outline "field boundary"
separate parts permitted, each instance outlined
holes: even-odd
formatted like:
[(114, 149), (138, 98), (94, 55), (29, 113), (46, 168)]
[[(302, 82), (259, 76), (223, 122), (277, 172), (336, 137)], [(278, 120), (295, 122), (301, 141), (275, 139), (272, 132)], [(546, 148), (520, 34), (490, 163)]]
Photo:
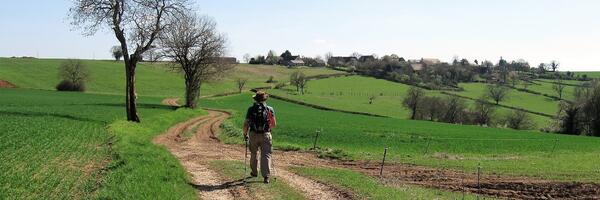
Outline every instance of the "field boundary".
[[(486, 101), (485, 102), (485, 103), (509, 109), (521, 111), (541, 116), (550, 118), (554, 118), (554, 116), (552, 115), (547, 114), (533, 111), (521, 108), (510, 106), (501, 104), (497, 104), (499, 105)], [(444, 91), (440, 91), (441, 94), (452, 96), (465, 99), (476, 101), (478, 101), (478, 99), (473, 98), (451, 93)]]

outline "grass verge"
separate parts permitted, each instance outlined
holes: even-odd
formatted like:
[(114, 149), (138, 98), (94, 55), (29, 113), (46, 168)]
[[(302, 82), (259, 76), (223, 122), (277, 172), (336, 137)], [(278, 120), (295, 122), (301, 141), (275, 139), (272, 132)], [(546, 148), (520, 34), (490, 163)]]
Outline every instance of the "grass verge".
[(105, 183), (99, 194), (99, 199), (197, 199), (193, 186), (188, 184), (188, 176), (186, 172), (175, 157), (170, 154), (164, 147), (159, 147), (152, 143), (152, 139), (157, 135), (161, 134), (174, 124), (184, 121), (192, 117), (201, 115), (207, 113), (204, 111), (197, 111), (185, 109), (179, 109), (179, 110), (149, 118), (147, 118), (145, 123), (133, 123), (121, 120), (111, 124), (108, 128), (110, 133), (114, 135), (114, 143), (112, 147), (113, 154), (112, 161), (108, 167), (108, 172), (104, 179)]

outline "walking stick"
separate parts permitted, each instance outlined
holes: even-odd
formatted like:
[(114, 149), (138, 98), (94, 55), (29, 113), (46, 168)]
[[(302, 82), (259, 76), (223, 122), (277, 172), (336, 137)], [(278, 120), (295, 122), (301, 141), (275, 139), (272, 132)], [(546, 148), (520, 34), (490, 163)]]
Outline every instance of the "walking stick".
[(250, 136), (249, 135), (245, 135), (247, 136), (244, 136), (245, 143), (245, 147), (244, 164), (244, 176), (243, 178), (244, 182), (243, 180), (244, 185), (246, 184), (247, 180), (246, 181), (247, 177), (247, 160), (248, 146), (248, 142), (249, 138), (246, 138)]

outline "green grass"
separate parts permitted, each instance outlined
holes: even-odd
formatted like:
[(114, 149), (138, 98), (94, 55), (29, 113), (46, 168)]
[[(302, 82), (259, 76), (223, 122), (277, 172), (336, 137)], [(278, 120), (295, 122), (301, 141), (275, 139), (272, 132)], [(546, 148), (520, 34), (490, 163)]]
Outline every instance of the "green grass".
[[(53, 90), (59, 82), (58, 71), (60, 64), (65, 60), (61, 59), (33, 59), (11, 58), (0, 58), (0, 80), (6, 80), (22, 88)], [(332, 70), (320, 68), (310, 68), (290, 69), (280, 66), (269, 66), (240, 64), (223, 79), (208, 83), (202, 85), (202, 96), (233, 92), (237, 91), (237, 87), (235, 83), (235, 78), (248, 78), (247, 88), (266, 86), (270, 84), (265, 83), (270, 76), (274, 76), (275, 80), (284, 81), (289, 80), (289, 75), (298, 69), (308, 75), (332, 74), (341, 72)], [(174, 97), (183, 96), (184, 92), (184, 85), (183, 76), (174, 72), (164, 64), (140, 63), (136, 71), (137, 94), (140, 96)], [(124, 77), (124, 64), (120, 62), (96, 60), (83, 60), (83, 63), (87, 66), (91, 73), (91, 79), (87, 85), (88, 92), (94, 93), (113, 94), (123, 95), (125, 86)]]
[[(256, 178), (247, 178), (246, 188), (249, 196), (253, 199), (299, 199), (306, 199), (298, 191), (283, 182), (272, 180), (270, 184), (264, 184), (261, 176)], [(234, 184), (243, 184), (243, 177), (248, 176), (248, 174), (244, 174), (244, 163), (238, 161), (216, 160), (209, 163), (209, 167), (217, 172), (227, 180), (227, 182), (231, 182)]]
[(291, 170), (301, 175), (309, 177), (319, 181), (352, 191), (355, 198), (360, 199), (443, 199), (477, 199), (473, 195), (454, 192), (449, 192), (407, 185), (399, 186), (386, 186), (380, 183), (374, 178), (350, 170), (325, 168), (303, 167), (293, 167)]
[[(303, 95), (299, 95), (294, 88), (289, 86), (282, 90), (270, 90), (269, 92), (276, 95), (308, 103), (341, 110), (368, 113), (396, 118), (405, 119), (409, 118), (410, 112), (402, 104), (403, 99), (410, 87), (407, 85), (374, 78), (359, 76), (350, 76), (346, 77), (332, 78), (309, 81), (307, 93)], [(473, 84), (469, 84), (468, 92), (457, 94), (476, 98), (484, 92), (485, 86), (481, 84), (477, 85)], [(530, 115), (536, 124), (536, 128), (541, 128), (547, 126), (551, 120), (547, 117), (536, 115)], [(494, 118), (498, 119), (510, 113), (511, 109), (499, 107)], [(447, 97), (438, 91), (426, 91), (428, 95)], [(369, 95), (375, 95), (377, 96), (373, 104), (369, 104)], [(474, 100), (465, 100), (470, 106), (474, 106)], [(526, 93), (528, 98), (538, 98), (538, 96)], [(515, 97), (514, 102), (521, 101)], [(557, 110), (556, 105), (552, 109)], [(541, 106), (546, 106), (549, 104), (545, 104)], [(514, 106), (512, 103), (508, 105)]]
[[(559, 96), (557, 92), (553, 89), (554, 84), (546, 82), (533, 81), (537, 84), (531, 84), (528, 88), (530, 90), (557, 97)], [(563, 99), (572, 100), (574, 99), (574, 92), (576, 87), (567, 85), (566, 84), (563, 93)], [(579, 84), (581, 83), (583, 82), (579, 82)], [(518, 87), (521, 88), (523, 87)]]
[[(550, 98), (539, 95), (523, 92), (515, 90), (510, 90), (506, 100), (499, 103), (506, 105), (512, 106), (529, 110), (546, 114), (553, 115), (557, 114), (558, 108), (558, 101)], [(481, 83), (462, 83), (458, 85), (465, 90), (461, 92), (453, 92), (459, 95), (477, 99), (486, 94), (487, 84)]]
[(105, 183), (102, 188), (99, 194), (100, 199), (196, 199), (195, 189), (188, 183), (188, 175), (179, 162), (170, 152), (163, 147), (158, 147), (152, 143), (152, 139), (156, 136), (163, 133), (170, 127), (176, 123), (184, 121), (192, 117), (207, 113), (204, 111), (197, 111), (185, 109), (180, 109), (176, 111), (159, 115), (148, 119), (147, 123), (141, 124), (124, 121), (124, 120), (113, 123), (109, 126), (109, 131), (116, 137), (114, 147), (113, 160), (109, 165), (110, 170), (104, 179)]
[(590, 78), (600, 78), (600, 71), (590, 71), (586, 72), (575, 72), (576, 75), (580, 75), (580, 76), (584, 74), (585, 74)]
[[(121, 167), (125, 168), (133, 163), (128, 162), (122, 165), (115, 165), (115, 150), (119, 150), (119, 144), (125, 140), (117, 140), (112, 151), (108, 145), (114, 133), (110, 133), (106, 127), (113, 122), (124, 118), (124, 107), (122, 103), (123, 97), (119, 96), (75, 93), (21, 89), (0, 89), (0, 142), (0, 199), (19, 197), (25, 199), (86, 199), (95, 198), (105, 190), (106, 178), (112, 176), (105, 171)], [(171, 107), (159, 105), (161, 99), (157, 98), (141, 97), (139, 111), (144, 123), (130, 127), (154, 127), (155, 122), (149, 122), (157, 118), (149, 117), (173, 112)], [(120, 187), (126, 185), (140, 185), (136, 182), (128, 182), (123, 185), (113, 185), (113, 187)], [(170, 160), (166, 165), (178, 164), (175, 160)], [(144, 156), (148, 161), (157, 162), (154, 158)], [(127, 191), (132, 195), (141, 195), (133, 191)], [(168, 188), (164, 185), (160, 188)]]
[[(380, 118), (318, 110), (272, 99), (268, 103), (276, 108), (279, 126), (274, 132), (275, 148), (285, 148), (289, 146), (300, 147), (305, 150), (312, 147), (316, 129), (324, 128), (323, 132), (319, 138), (318, 147), (344, 151), (353, 159), (379, 160), (385, 147), (390, 147), (389, 156), (392, 161), (444, 168), (448, 168), (471, 172), (480, 164), (487, 172), (512, 175), (520, 175), (560, 180), (581, 180), (600, 181), (600, 172), (596, 164), (600, 157), (600, 151), (597, 147), (600, 143), (600, 138), (548, 134), (537, 132), (450, 124), (387, 118)], [(236, 111), (230, 125), (239, 130), (247, 107), (251, 105), (250, 94), (204, 100), (203, 106), (214, 108), (232, 109)], [(240, 132), (225, 134), (231, 143), (241, 143)]]
[[(286, 87), (285, 90), (271, 90), (270, 93), (277, 95), (327, 107), (348, 111), (367, 112), (379, 115), (401, 118), (405, 118), (409, 115), (409, 111), (402, 106), (402, 100), (411, 86), (396, 83), (380, 79), (360, 76), (352, 76), (348, 77), (331, 78), (309, 81), (306, 95), (300, 95), (295, 91), (295, 87), (291, 86)], [(373, 104), (369, 104), (369, 95), (376, 95), (377, 97)]]

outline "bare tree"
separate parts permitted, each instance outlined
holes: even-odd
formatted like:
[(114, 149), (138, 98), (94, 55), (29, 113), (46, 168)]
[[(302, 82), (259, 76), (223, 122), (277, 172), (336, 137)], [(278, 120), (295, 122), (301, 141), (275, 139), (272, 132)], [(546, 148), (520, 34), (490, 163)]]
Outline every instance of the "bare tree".
[(238, 89), (239, 93), (242, 93), (243, 90), (248, 80), (249, 79), (242, 78), (238, 78), (237, 80), (236, 78), (236, 82)]
[(561, 99), (562, 101), (562, 97), (564, 93), (564, 90), (566, 86), (563, 80), (559, 77), (553, 85), (553, 89), (558, 95), (560, 100)]
[(87, 35), (92, 35), (101, 28), (110, 28), (119, 42), (123, 53), (123, 57), (125, 64), (126, 90), (126, 109), (128, 121), (140, 122), (137, 112), (136, 102), (135, 75), (137, 64), (142, 58), (143, 53), (151, 49), (153, 44), (163, 30), (167, 27), (166, 18), (182, 11), (187, 10), (189, 4), (187, 0), (74, 0), (74, 4), (70, 9), (70, 15), (72, 18), (72, 24), (84, 30)]
[(330, 58), (333, 57), (333, 53), (332, 52), (328, 52), (324, 54), (324, 59), (325, 63), (328, 63)]
[(296, 87), (296, 91), (299, 92), (300, 92), (299, 81), (301, 75), (302, 77), (303, 73), (299, 71), (297, 71), (293, 72), (290, 76), (290, 84)]
[(56, 87), (57, 90), (62, 91), (84, 91), (86, 81), (90, 78), (90, 73), (86, 66), (79, 60), (70, 59), (63, 62), (60, 67), (59, 72), (59, 76), (62, 80)]
[(271, 65), (275, 65), (279, 63), (280, 58), (274, 50), (269, 50), (268, 54), (267, 55), (266, 60), (267, 64)]
[(357, 52), (353, 52), (350, 56), (350, 57), (354, 57), (358, 59), (363, 55)]
[(250, 54), (246, 53), (245, 55), (244, 53), (243, 59), (245, 63), (249, 63), (251, 58)]
[(421, 105), (421, 103), (424, 97), (425, 97), (425, 93), (423, 89), (416, 87), (412, 86), (409, 90), (406, 96), (403, 101), (403, 105), (409, 109), (411, 110), (411, 118), (409, 119), (416, 119), (418, 111)]
[(377, 97), (377, 95), (376, 94), (372, 94), (370, 95), (369, 96), (369, 104), (373, 104)]
[(113, 46), (111, 49), (111, 54), (115, 60), (115, 61), (119, 61), (123, 56), (123, 52), (122, 51), (121, 46), (120, 46), (116, 45), (118, 46)]
[(302, 95), (306, 94), (305, 93), (305, 89), (307, 85), (309, 79), (308, 78), (304, 73), (300, 73), (300, 74), (297, 81), (298, 86), (300, 89)]
[(172, 60), (178, 64), (174, 68), (183, 72), (186, 86), (186, 102), (185, 106), (191, 108), (196, 108), (198, 99), (200, 95), (202, 84), (208, 81), (220, 78), (226, 72), (232, 69), (234, 66), (222, 59), (226, 51), (226, 44), (227, 40), (225, 36), (217, 32), (216, 23), (213, 19), (205, 16), (198, 16), (191, 12), (187, 12), (176, 15), (172, 18), (172, 22), (168, 29), (161, 34), (160, 41), (160, 45), (165, 57)]
[(509, 78), (510, 84), (513, 86), (511, 87), (516, 87), (520, 82), (521, 81), (520, 78), (519, 74), (515, 71), (514, 72), (510, 72), (509, 74)]
[(559, 67), (560, 64), (556, 61), (552, 60), (554, 61), (551, 61), (548, 65), (549, 68), (554, 72), (556, 72)]
[(485, 99), (486, 98), (481, 98), (476, 101), (475, 107), (473, 111), (474, 117), (473, 122), (480, 125), (487, 125), (487, 126), (491, 125), (492, 118), (493, 112), (494, 114), (495, 110), (494, 106), (488, 103)]
[(509, 91), (508, 88), (505, 87), (499, 84), (494, 84), (496, 85), (488, 85), (487, 90), (487, 94), (485, 95), (495, 101), (496, 105), (499, 105), (500, 102), (506, 99)]

